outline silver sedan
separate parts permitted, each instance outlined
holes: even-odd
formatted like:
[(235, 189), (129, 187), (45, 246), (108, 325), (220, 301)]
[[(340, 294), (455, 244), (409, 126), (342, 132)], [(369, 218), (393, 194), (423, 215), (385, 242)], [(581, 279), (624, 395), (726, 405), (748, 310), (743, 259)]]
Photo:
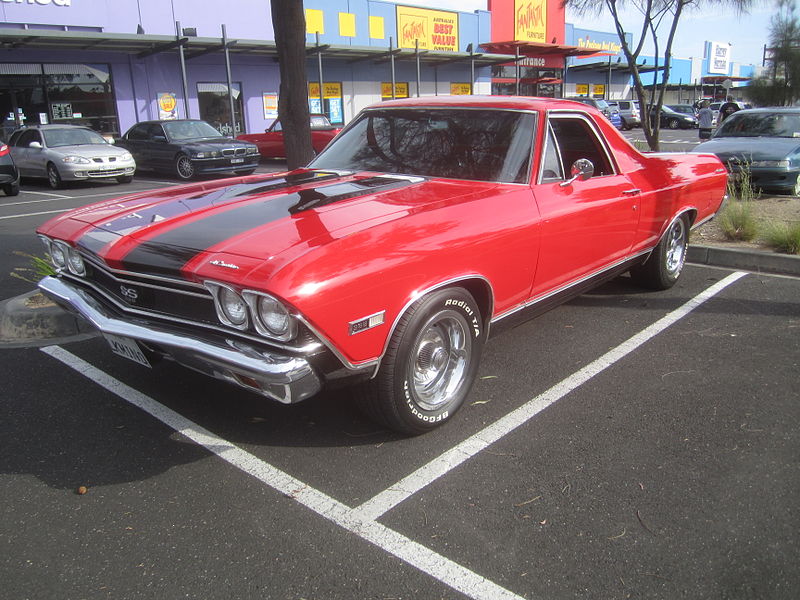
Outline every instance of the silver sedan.
[(9, 142), (12, 156), (22, 177), (46, 178), (53, 189), (61, 188), (63, 182), (101, 178), (116, 178), (119, 183), (128, 183), (132, 181), (136, 166), (134, 159), (127, 150), (116, 147), (95, 131), (87, 127), (68, 125), (38, 125), (15, 131)]

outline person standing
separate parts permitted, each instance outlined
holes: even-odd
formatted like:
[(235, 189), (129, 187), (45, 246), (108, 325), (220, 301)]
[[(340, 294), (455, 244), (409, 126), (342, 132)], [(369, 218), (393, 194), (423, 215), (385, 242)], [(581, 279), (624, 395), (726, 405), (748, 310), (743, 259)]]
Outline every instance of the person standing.
[(713, 120), (713, 112), (710, 108), (708, 99), (701, 102), (701, 107), (698, 116), (699, 138), (702, 140), (709, 139), (711, 135)]

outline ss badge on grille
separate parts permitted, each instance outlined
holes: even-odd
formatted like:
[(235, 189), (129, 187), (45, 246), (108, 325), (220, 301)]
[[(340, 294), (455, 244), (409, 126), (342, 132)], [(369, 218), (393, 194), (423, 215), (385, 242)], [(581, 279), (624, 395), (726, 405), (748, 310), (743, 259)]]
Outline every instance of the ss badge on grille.
[(138, 298), (138, 291), (134, 288), (128, 287), (120, 284), (120, 293), (127, 302), (131, 303), (135, 303)]

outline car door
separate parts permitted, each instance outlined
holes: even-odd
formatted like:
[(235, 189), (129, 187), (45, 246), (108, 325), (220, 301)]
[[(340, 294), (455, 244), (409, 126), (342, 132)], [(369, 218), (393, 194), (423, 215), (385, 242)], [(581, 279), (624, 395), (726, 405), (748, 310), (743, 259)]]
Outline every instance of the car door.
[[(553, 113), (548, 116), (545, 146), (537, 181), (532, 187), (541, 217), (541, 251), (532, 296), (536, 297), (579, 282), (620, 262), (629, 254), (637, 230), (639, 217), (639, 193), (625, 174), (619, 171), (597, 126), (588, 115), (580, 113)], [(594, 167), (594, 175), (584, 181), (577, 179), (570, 182), (570, 167), (579, 159), (589, 159)]]
[(40, 132), (36, 129), (29, 129), (24, 131), (16, 139), (16, 143), (11, 149), (12, 156), (19, 171), (22, 176), (35, 177), (44, 177), (46, 174), (45, 168), (44, 151), (43, 147), (35, 148), (31, 148), (29, 144), (36, 142), (43, 144), (42, 138)]
[(149, 125), (148, 123), (139, 123), (131, 128), (118, 143), (119, 146), (128, 150), (132, 155), (139, 169), (153, 169), (148, 163), (149, 156), (146, 150), (147, 132)]
[(145, 143), (147, 150), (147, 158), (151, 169), (164, 172), (172, 172), (174, 164), (174, 158), (179, 148), (178, 144), (171, 143), (166, 132), (160, 123), (149, 123), (146, 134), (147, 138)]

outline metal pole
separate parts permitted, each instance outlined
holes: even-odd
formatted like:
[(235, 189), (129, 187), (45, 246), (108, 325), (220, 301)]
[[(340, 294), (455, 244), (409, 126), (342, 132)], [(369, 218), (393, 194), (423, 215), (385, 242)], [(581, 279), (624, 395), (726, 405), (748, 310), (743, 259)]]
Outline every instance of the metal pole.
[(320, 42), (319, 33), (317, 30), (316, 35), (316, 44), (318, 64), (319, 97), (320, 103), (320, 112), (325, 113), (324, 101), (323, 82), (322, 56), (322, 52), (320, 48)]
[(417, 97), (420, 97), (421, 73), (420, 75), (420, 60), (418, 40), (417, 38), (415, 41), (416, 69), (417, 85)]
[(520, 55), (519, 46), (515, 47), (515, 78), (516, 82), (515, 83), (515, 95), (520, 96), (520, 67), (519, 63), (520, 59)]
[(608, 82), (605, 96), (607, 100), (611, 100), (611, 72), (612, 70), (611, 55), (609, 55), (608, 60)]
[[(183, 44), (179, 44), (178, 48), (179, 50), (179, 59), (181, 71), (183, 90), (183, 95), (185, 114), (185, 118), (190, 118), (188, 94), (188, 86), (186, 68)], [(180, 22), (176, 20), (176, 40), (179, 41), (182, 35)]]
[(475, 70), (475, 62), (473, 49), (473, 45), (471, 42), (468, 46), (468, 48), (470, 55), (470, 94), (474, 94)]
[(227, 44), (226, 25), (222, 23), (221, 27), (222, 31), (222, 41), (224, 49), (224, 53), (226, 72), (230, 115), (232, 131), (231, 137), (235, 137), (237, 133), (234, 101), (232, 83), (232, 77), (230, 61), (229, 49)]
[(392, 99), (396, 98), (395, 90), (396, 84), (395, 65), (393, 47), (393, 39), (390, 35), (389, 42), (390, 61), (391, 69), (391, 77), (392, 95)]

